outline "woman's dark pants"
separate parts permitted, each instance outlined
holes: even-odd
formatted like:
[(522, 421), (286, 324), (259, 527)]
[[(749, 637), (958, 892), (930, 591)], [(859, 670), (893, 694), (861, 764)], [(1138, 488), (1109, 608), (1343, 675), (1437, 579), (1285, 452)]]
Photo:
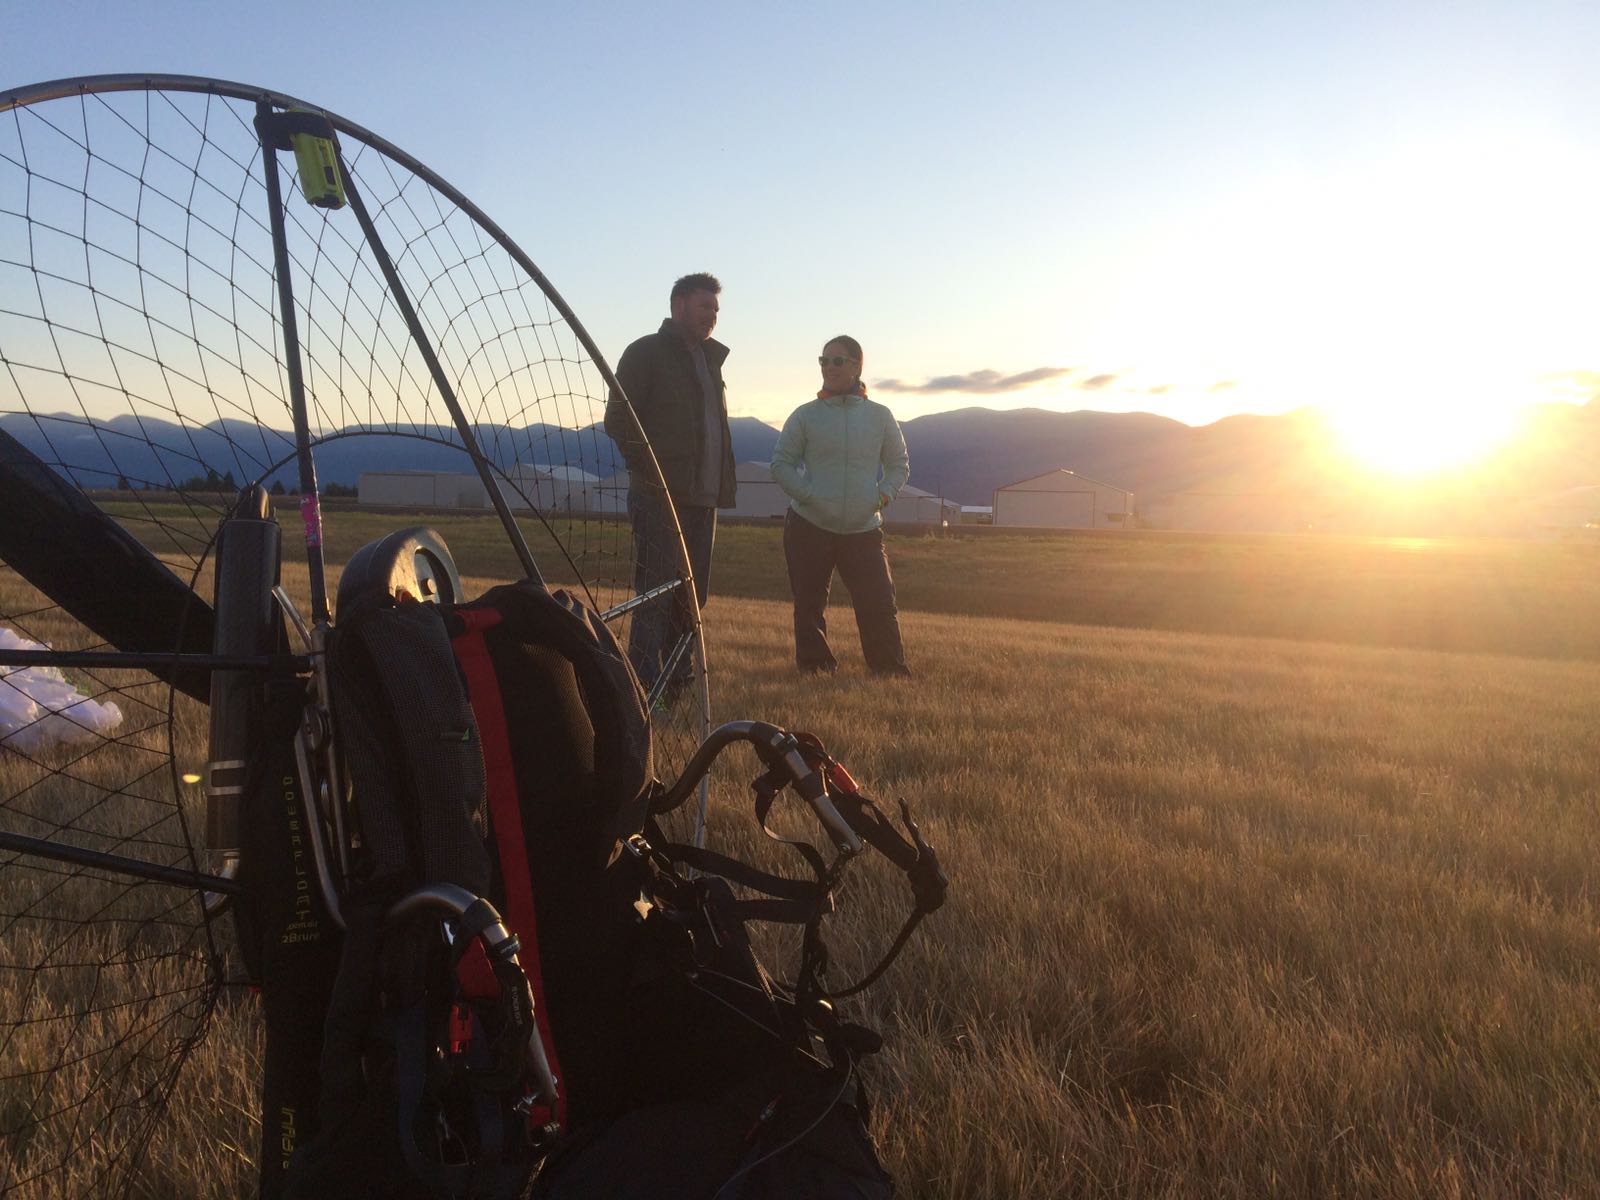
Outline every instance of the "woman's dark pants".
[(801, 670), (832, 671), (838, 665), (826, 638), (826, 612), (833, 573), (836, 567), (851, 598), (867, 667), (875, 673), (908, 674), (897, 616), (895, 590), (880, 528), (853, 534), (838, 534), (822, 529), (790, 509), (785, 518), (784, 547), (793, 598), (796, 662)]

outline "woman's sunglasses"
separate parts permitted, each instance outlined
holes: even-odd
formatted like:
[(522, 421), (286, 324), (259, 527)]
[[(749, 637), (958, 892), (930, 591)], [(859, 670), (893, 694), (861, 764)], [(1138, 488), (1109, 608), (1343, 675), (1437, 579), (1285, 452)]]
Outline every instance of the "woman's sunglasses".
[(819, 366), (825, 367), (830, 365), (834, 367), (839, 367), (849, 363), (854, 363), (858, 360), (844, 356), (839, 355), (829, 356), (823, 355), (818, 357)]

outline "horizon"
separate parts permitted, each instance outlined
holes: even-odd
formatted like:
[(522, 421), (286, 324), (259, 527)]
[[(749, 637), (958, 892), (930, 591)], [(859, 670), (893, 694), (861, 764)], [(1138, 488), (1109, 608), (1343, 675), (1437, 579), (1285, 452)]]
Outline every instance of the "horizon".
[[(1284, 418), (1304, 414), (1331, 422), (1336, 415), (1323, 406), (1308, 403), (1272, 412), (1232, 411), (1202, 422), (1144, 409), (1051, 408), (1034, 405), (990, 405), (967, 403), (924, 412), (913, 418), (895, 417), (902, 425), (928, 417), (949, 417), (972, 413), (999, 415), (1036, 414), (1051, 417), (1094, 416), (1117, 417), (1149, 417), (1198, 430), (1238, 418)], [(89, 421), (107, 425), (131, 422), (164, 422), (165, 417), (115, 412), (101, 416), (60, 408), (26, 415), (27, 420)], [(1600, 394), (1592, 398), (1532, 400), (1525, 407), (1530, 411), (1554, 411), (1584, 408), (1600, 401)], [(290, 424), (269, 427), (245, 416), (220, 416), (202, 424), (206, 428), (228, 424), (265, 428), (292, 436)], [(320, 425), (312, 423), (313, 435), (370, 428), (375, 433), (392, 433), (388, 425), (361, 423), (339, 426)], [(766, 417), (745, 413), (730, 413), (730, 421), (755, 421), (779, 433), (787, 416)], [(528, 425), (581, 431), (599, 424), (569, 425), (556, 422), (533, 422)], [(454, 432), (450, 422), (435, 422), (434, 428)], [(474, 426), (499, 424), (495, 422), (473, 421)], [(0, 414), (20, 417), (25, 414)]]

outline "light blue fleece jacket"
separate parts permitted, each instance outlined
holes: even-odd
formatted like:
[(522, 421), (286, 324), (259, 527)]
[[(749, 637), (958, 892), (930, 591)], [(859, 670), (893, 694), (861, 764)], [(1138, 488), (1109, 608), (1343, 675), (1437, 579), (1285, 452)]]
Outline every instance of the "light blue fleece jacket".
[(889, 408), (856, 394), (815, 399), (796, 409), (786, 421), (773, 455), (771, 472), (774, 479), (791, 498), (791, 508), (811, 523), (837, 534), (864, 532), (882, 525), (880, 495), (893, 499), (909, 478), (909, 460), (901, 431)]

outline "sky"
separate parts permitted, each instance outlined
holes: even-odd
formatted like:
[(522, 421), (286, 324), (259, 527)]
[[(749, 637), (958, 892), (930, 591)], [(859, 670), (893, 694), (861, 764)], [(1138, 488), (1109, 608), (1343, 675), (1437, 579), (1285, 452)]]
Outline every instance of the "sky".
[(324, 107), (400, 145), (470, 197), (538, 263), (611, 359), (665, 317), (671, 280), (696, 269), (719, 275), (731, 412), (778, 423), (817, 388), (815, 356), (830, 335), (849, 332), (864, 344), (870, 391), (904, 419), (969, 406), (1150, 411), (1198, 426), (1229, 414), (1321, 405), (1355, 443), (1483, 441), (1509, 425), (1520, 405), (1543, 400), (1584, 401), (1599, 393), (1600, 139), (1599, 4), (1510, 0), (1072, 2), (859, 0), (804, 5), (612, 3), (223, 3), (0, 0), (0, 88), (90, 73), (197, 74), (272, 88)]

